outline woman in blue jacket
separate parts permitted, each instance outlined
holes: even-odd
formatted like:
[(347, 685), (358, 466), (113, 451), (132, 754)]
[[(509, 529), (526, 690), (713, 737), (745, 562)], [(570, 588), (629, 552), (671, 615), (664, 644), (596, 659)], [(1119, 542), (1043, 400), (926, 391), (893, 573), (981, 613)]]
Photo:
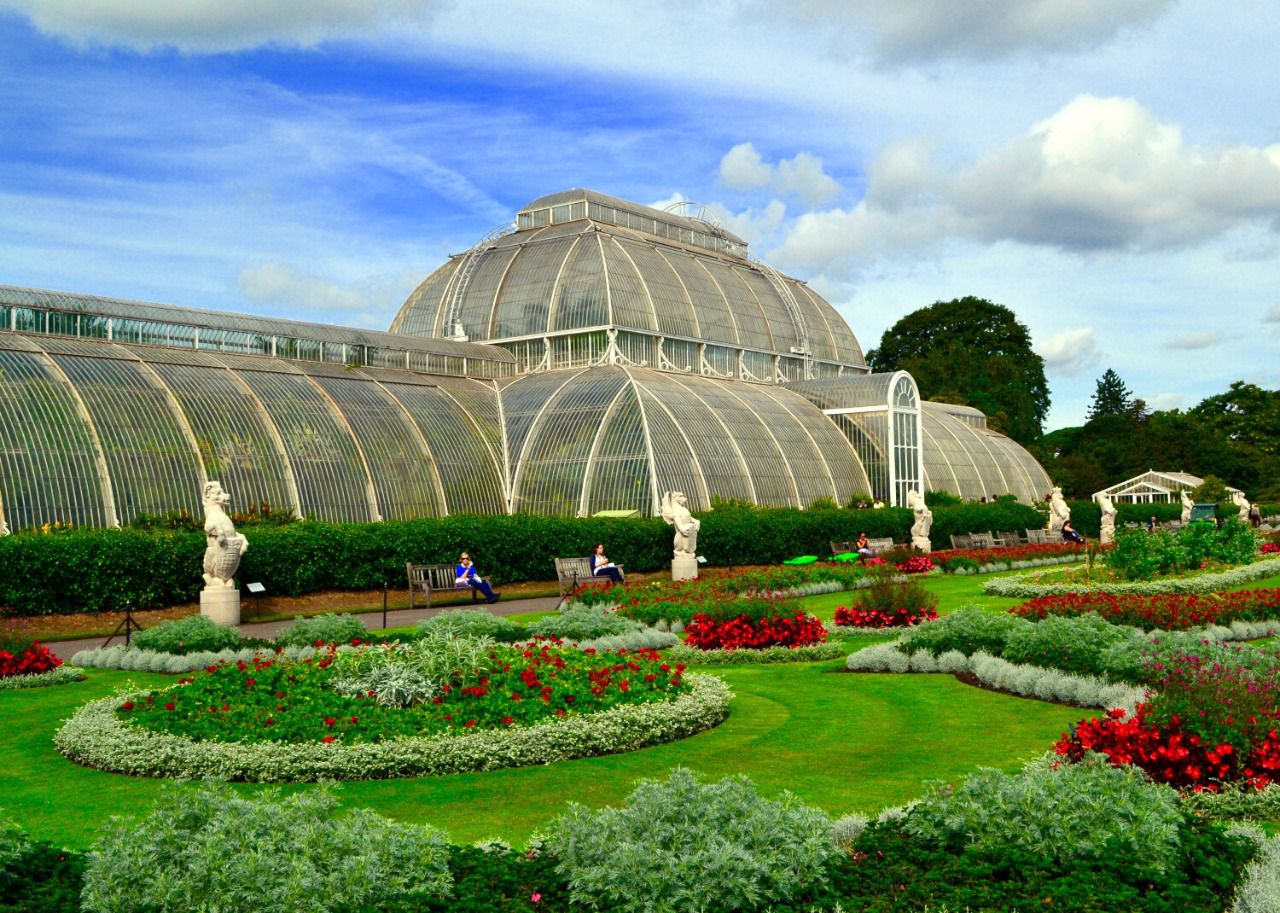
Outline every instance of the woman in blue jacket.
[(456, 587), (461, 588), (470, 587), (482, 593), (490, 604), (496, 603), (500, 597), (499, 593), (494, 592), (490, 584), (479, 576), (467, 552), (463, 552), (460, 557), (460, 561), (456, 567)]

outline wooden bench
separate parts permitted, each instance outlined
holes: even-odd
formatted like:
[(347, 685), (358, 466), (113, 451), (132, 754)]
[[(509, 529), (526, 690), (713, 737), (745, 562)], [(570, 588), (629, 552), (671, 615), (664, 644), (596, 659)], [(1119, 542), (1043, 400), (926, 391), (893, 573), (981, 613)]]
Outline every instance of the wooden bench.
[(420, 564), (406, 563), (406, 569), (409, 592), (409, 608), (413, 609), (415, 605), (415, 596), (419, 593), (423, 594), (426, 608), (430, 609), (433, 591), (455, 591), (470, 590), (473, 603), (480, 598), (480, 592), (469, 586), (457, 586), (457, 565), (447, 564)]
[[(868, 548), (875, 554), (893, 549), (895, 544), (890, 536), (882, 538), (868, 538)], [(833, 540), (829, 542), (833, 555), (847, 554), (857, 551), (855, 543), (851, 541), (842, 541)]]
[[(554, 560), (561, 599), (577, 587), (584, 585), (613, 586), (614, 582), (608, 575), (593, 575), (589, 557), (554, 558)], [(624, 569), (622, 565), (617, 565), (620, 572)]]

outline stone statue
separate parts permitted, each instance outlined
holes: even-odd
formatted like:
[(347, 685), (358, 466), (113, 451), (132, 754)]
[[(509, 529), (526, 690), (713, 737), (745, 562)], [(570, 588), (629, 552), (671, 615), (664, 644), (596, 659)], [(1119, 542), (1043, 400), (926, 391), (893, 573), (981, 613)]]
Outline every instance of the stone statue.
[(205, 512), (205, 530), (207, 546), (204, 558), (204, 578), (207, 588), (234, 588), (233, 578), (238, 568), (241, 557), (248, 549), (247, 539), (237, 532), (224, 509), (230, 500), (229, 494), (222, 489), (220, 482), (210, 481), (204, 486), (203, 501)]
[(931, 552), (931, 544), (929, 536), (933, 518), (933, 514), (926, 504), (923, 496), (917, 491), (913, 489), (907, 491), (907, 507), (913, 511), (915, 519), (911, 531), (911, 543), (914, 548), (926, 553)]
[(1070, 509), (1063, 498), (1061, 488), (1056, 485), (1052, 490), (1050, 502), (1049, 530), (1053, 532), (1061, 532), (1064, 523), (1070, 519)]
[(1182, 507), (1180, 520), (1183, 525), (1189, 524), (1194, 503), (1187, 490), (1182, 490), (1180, 494)]
[(1238, 507), (1240, 521), (1248, 526), (1250, 521), (1249, 517), (1250, 513), (1251, 505), (1243, 492), (1237, 490), (1232, 492), (1232, 503)]
[(698, 565), (696, 556), (697, 536), (700, 525), (700, 521), (691, 515), (686, 496), (680, 491), (666, 491), (663, 496), (661, 504), (661, 517), (674, 527), (674, 556), (672, 562), (672, 580), (695, 579), (698, 575)]
[(697, 534), (700, 527), (700, 521), (692, 516), (689, 510), (686, 496), (680, 491), (667, 491), (663, 496), (661, 508), (661, 517), (674, 527), (674, 556), (696, 557)]
[(1117, 511), (1109, 497), (1104, 493), (1100, 493), (1095, 496), (1101, 510), (1100, 527), (1100, 542), (1104, 545), (1113, 543), (1115, 538), (1115, 520)]

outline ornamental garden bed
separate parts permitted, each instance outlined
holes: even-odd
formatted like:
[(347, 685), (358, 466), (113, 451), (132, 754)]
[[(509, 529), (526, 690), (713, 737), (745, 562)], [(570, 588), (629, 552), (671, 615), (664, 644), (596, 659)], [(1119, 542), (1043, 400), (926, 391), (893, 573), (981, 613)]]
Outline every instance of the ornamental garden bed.
[(75, 667), (63, 665), (62, 660), (39, 642), (13, 645), (11, 650), (0, 648), (0, 690), (19, 690), (65, 684), (84, 679), (83, 671)]
[(714, 726), (727, 716), (728, 688), (711, 678), (685, 679), (683, 665), (670, 665), (654, 652), (606, 654), (542, 645), (511, 647), (441, 636), (401, 646), (373, 647), (293, 661), (267, 656), (208, 668), (161, 690), (133, 692), (87, 705), (62, 727), (55, 740), (63, 754), (92, 767), (153, 776), (210, 776), (263, 781), (400, 776), (513, 766), (629, 749), (681, 737)]

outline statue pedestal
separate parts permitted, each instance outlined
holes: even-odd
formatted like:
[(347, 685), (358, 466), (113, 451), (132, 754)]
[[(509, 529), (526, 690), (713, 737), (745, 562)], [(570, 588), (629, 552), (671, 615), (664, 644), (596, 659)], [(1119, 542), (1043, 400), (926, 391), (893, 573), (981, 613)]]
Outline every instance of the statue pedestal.
[(232, 588), (206, 588), (200, 592), (200, 602), (201, 614), (218, 624), (237, 627), (240, 623), (240, 594), (238, 589)]
[(698, 576), (698, 563), (696, 558), (692, 556), (682, 556), (673, 558), (671, 565), (672, 581), (678, 581), (688, 579), (696, 579)]

